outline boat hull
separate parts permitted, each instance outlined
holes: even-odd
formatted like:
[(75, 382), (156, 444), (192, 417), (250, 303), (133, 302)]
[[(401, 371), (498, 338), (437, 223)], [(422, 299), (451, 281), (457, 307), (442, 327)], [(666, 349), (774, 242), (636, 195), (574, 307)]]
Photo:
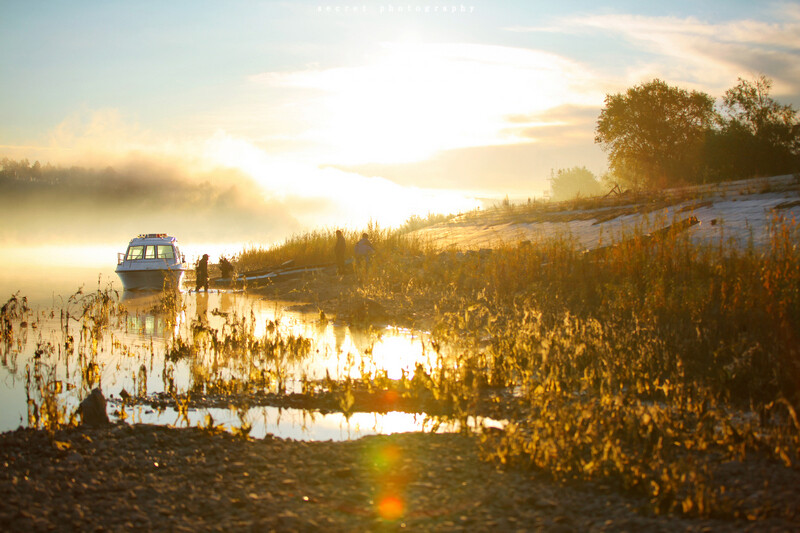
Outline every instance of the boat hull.
[(165, 270), (167, 269), (155, 270), (151, 269), (149, 270), (117, 270), (117, 274), (121, 280), (124, 290), (161, 290), (166, 287), (173, 287), (179, 290), (185, 273), (184, 270)]

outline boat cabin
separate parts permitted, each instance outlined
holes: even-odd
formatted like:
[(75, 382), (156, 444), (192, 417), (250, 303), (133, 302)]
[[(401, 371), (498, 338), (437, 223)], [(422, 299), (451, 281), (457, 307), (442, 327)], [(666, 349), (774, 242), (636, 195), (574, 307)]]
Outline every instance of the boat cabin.
[(174, 264), (184, 262), (183, 256), (180, 252), (175, 238), (164, 234), (144, 234), (131, 240), (126, 253), (122, 254), (118, 254), (118, 265), (126, 261), (153, 260), (164, 260), (168, 264)]
[(156, 234), (143, 234), (131, 240), (125, 253), (118, 253), (116, 271), (120, 278), (125, 289), (161, 289), (167, 283), (179, 287), (187, 267), (184, 256), (179, 250), (176, 238), (162, 233)]

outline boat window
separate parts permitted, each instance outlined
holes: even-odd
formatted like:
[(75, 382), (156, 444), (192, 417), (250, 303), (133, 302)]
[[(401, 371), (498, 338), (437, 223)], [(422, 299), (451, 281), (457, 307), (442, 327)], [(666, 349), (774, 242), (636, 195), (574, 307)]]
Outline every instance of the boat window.
[(155, 246), (153, 245), (147, 245), (145, 249), (145, 254), (144, 258), (147, 259), (155, 259)]
[(130, 246), (126, 256), (126, 260), (135, 260), (142, 259), (143, 255), (143, 246)]
[(173, 247), (170, 245), (157, 245), (157, 258), (162, 259), (173, 259), (174, 257)]

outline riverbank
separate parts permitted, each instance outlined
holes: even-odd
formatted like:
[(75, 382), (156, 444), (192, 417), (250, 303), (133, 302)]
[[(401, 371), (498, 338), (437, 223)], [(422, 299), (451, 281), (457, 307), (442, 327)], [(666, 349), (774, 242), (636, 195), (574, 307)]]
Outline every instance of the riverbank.
[[(282, 337), (205, 333), (183, 337), (172, 359), (213, 353), (213, 366), (242, 361), (244, 372), (196, 377), (204, 397), (215, 390), (220, 407), (240, 401), (347, 412), (382, 409), (432, 413), (431, 398), (451, 417), (491, 416), (508, 424), (468, 435), (402, 434), (339, 442), (300, 442), (275, 438), (247, 440), (210, 428), (181, 429), (124, 424), (102, 429), (19, 430), (0, 435), (0, 527), (11, 530), (350, 530), (695, 531), (800, 531), (797, 398), (797, 225), (787, 221), (762, 249), (754, 233), (752, 245), (689, 246), (701, 230), (725, 225), (704, 211), (715, 207), (695, 199), (673, 211), (698, 223), (637, 230), (626, 244), (588, 255), (568, 241), (509, 240), (490, 250), (477, 246), (427, 247), (390, 236), (384, 238), (367, 278), (323, 272), (259, 287), (247, 286), (247, 291), (307, 313), (310, 323), (370, 329), (385, 324), (434, 332), (436, 346), (455, 346), (432, 367), (422, 366), (394, 381), (378, 373), (320, 385), (299, 397), (272, 390), (268, 377), (286, 377)], [(753, 200), (759, 228), (768, 228), (776, 213), (787, 219), (799, 207), (786, 191), (756, 191), (781, 197)], [(227, 332), (253, 332), (249, 322), (226, 316)], [(600, 214), (584, 210), (587, 226)], [(394, 398), (394, 403), (378, 404), (379, 397)], [(161, 378), (173, 375), (165, 363)], [(251, 388), (260, 394), (241, 398)]]
[[(800, 220), (800, 183), (798, 176), (786, 175), (664, 190), (655, 193), (625, 194), (603, 198), (578, 199), (568, 202), (502, 206), (463, 214), (417, 229), (405, 235), (405, 246), (398, 246), (389, 239), (378, 247), (377, 263), (392, 263), (390, 271), (372, 271), (368, 282), (360, 281), (353, 271), (344, 276), (337, 275), (333, 269), (279, 282), (254, 285), (249, 290), (270, 299), (290, 302), (294, 309), (324, 313), (349, 323), (385, 323), (427, 330), (435, 325), (440, 301), (434, 294), (416, 287), (427, 282), (434, 267), (421, 265), (434, 257), (434, 266), (445, 272), (460, 269), (474, 255), (483, 259), (494, 250), (556, 242), (579, 251), (595, 251), (643, 234), (663, 232), (667, 227), (679, 228), (694, 246), (742, 251), (750, 248), (760, 253), (772, 246), (773, 230), (780, 221)], [(321, 235), (309, 235), (312, 244), (299, 249), (332, 249)], [(397, 279), (417, 277), (412, 286), (381, 286), (383, 274), (391, 284)], [(413, 249), (418, 256), (398, 255)]]
[[(57, 431), (51, 437), (47, 432), (24, 429), (0, 434), (0, 528), (6, 531), (49, 531), (58, 530), (109, 531), (132, 530), (163, 531), (751, 531), (798, 531), (797, 475), (775, 470), (768, 480), (749, 475), (743, 464), (728, 464), (732, 495), (740, 499), (744, 516), (727, 520), (651, 514), (646, 501), (600, 484), (560, 484), (535, 471), (500, 468), (479, 459), (479, 438), (452, 434), (404, 434), (369, 437), (347, 442), (304, 442), (278, 439), (248, 440), (204, 430), (121, 424), (102, 429), (76, 428)], [(763, 497), (767, 489), (773, 506), (747, 518), (747, 508)], [(743, 485), (752, 493), (740, 494)]]

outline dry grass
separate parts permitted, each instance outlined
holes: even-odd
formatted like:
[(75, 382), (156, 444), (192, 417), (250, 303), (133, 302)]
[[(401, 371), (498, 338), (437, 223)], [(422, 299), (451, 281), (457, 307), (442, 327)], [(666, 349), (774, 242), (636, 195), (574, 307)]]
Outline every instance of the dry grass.
[[(358, 390), (389, 391), (411, 401), (437, 403), (443, 416), (466, 420), (488, 401), (502, 404), (509, 423), (505, 430), (484, 435), (484, 457), (508, 465), (522, 465), (546, 472), (557, 479), (598, 480), (646, 495), (657, 512), (675, 511), (699, 515), (738, 516), (740, 506), (710, 473), (715, 462), (766, 457), (791, 469), (800, 464), (800, 426), (797, 414), (800, 404), (800, 230), (795, 220), (774, 219), (770, 246), (766, 250), (694, 245), (684, 233), (666, 233), (657, 239), (637, 237), (610, 247), (601, 255), (583, 254), (567, 239), (500, 247), (486, 253), (434, 252), (405, 233), (366, 228), (379, 252), (359, 291), (366, 298), (435, 305), (437, 320), (432, 347), (438, 363), (393, 381), (378, 373), (340, 382), (304, 383), (304, 392), (325, 390), (338, 396), (341, 410), (349, 413)], [(289, 364), (309, 355), (307, 340), (276, 335), (277, 327), (256, 338), (248, 317), (233, 317), (218, 332), (195, 326), (191, 338), (173, 338), (169, 357), (193, 360), (191, 392), (236, 395), (255, 390), (283, 393)], [(238, 258), (240, 271), (294, 259), (300, 264), (330, 260), (334, 231), (321, 231), (291, 238), (275, 249), (244, 251)], [(91, 379), (92, 339), (103, 331), (114, 312), (114, 301), (100, 291), (80, 304), (82, 365)], [(65, 417), (48, 407), (57, 420)], [(46, 384), (46, 375), (32, 381)], [(350, 243), (361, 232), (350, 232)]]

